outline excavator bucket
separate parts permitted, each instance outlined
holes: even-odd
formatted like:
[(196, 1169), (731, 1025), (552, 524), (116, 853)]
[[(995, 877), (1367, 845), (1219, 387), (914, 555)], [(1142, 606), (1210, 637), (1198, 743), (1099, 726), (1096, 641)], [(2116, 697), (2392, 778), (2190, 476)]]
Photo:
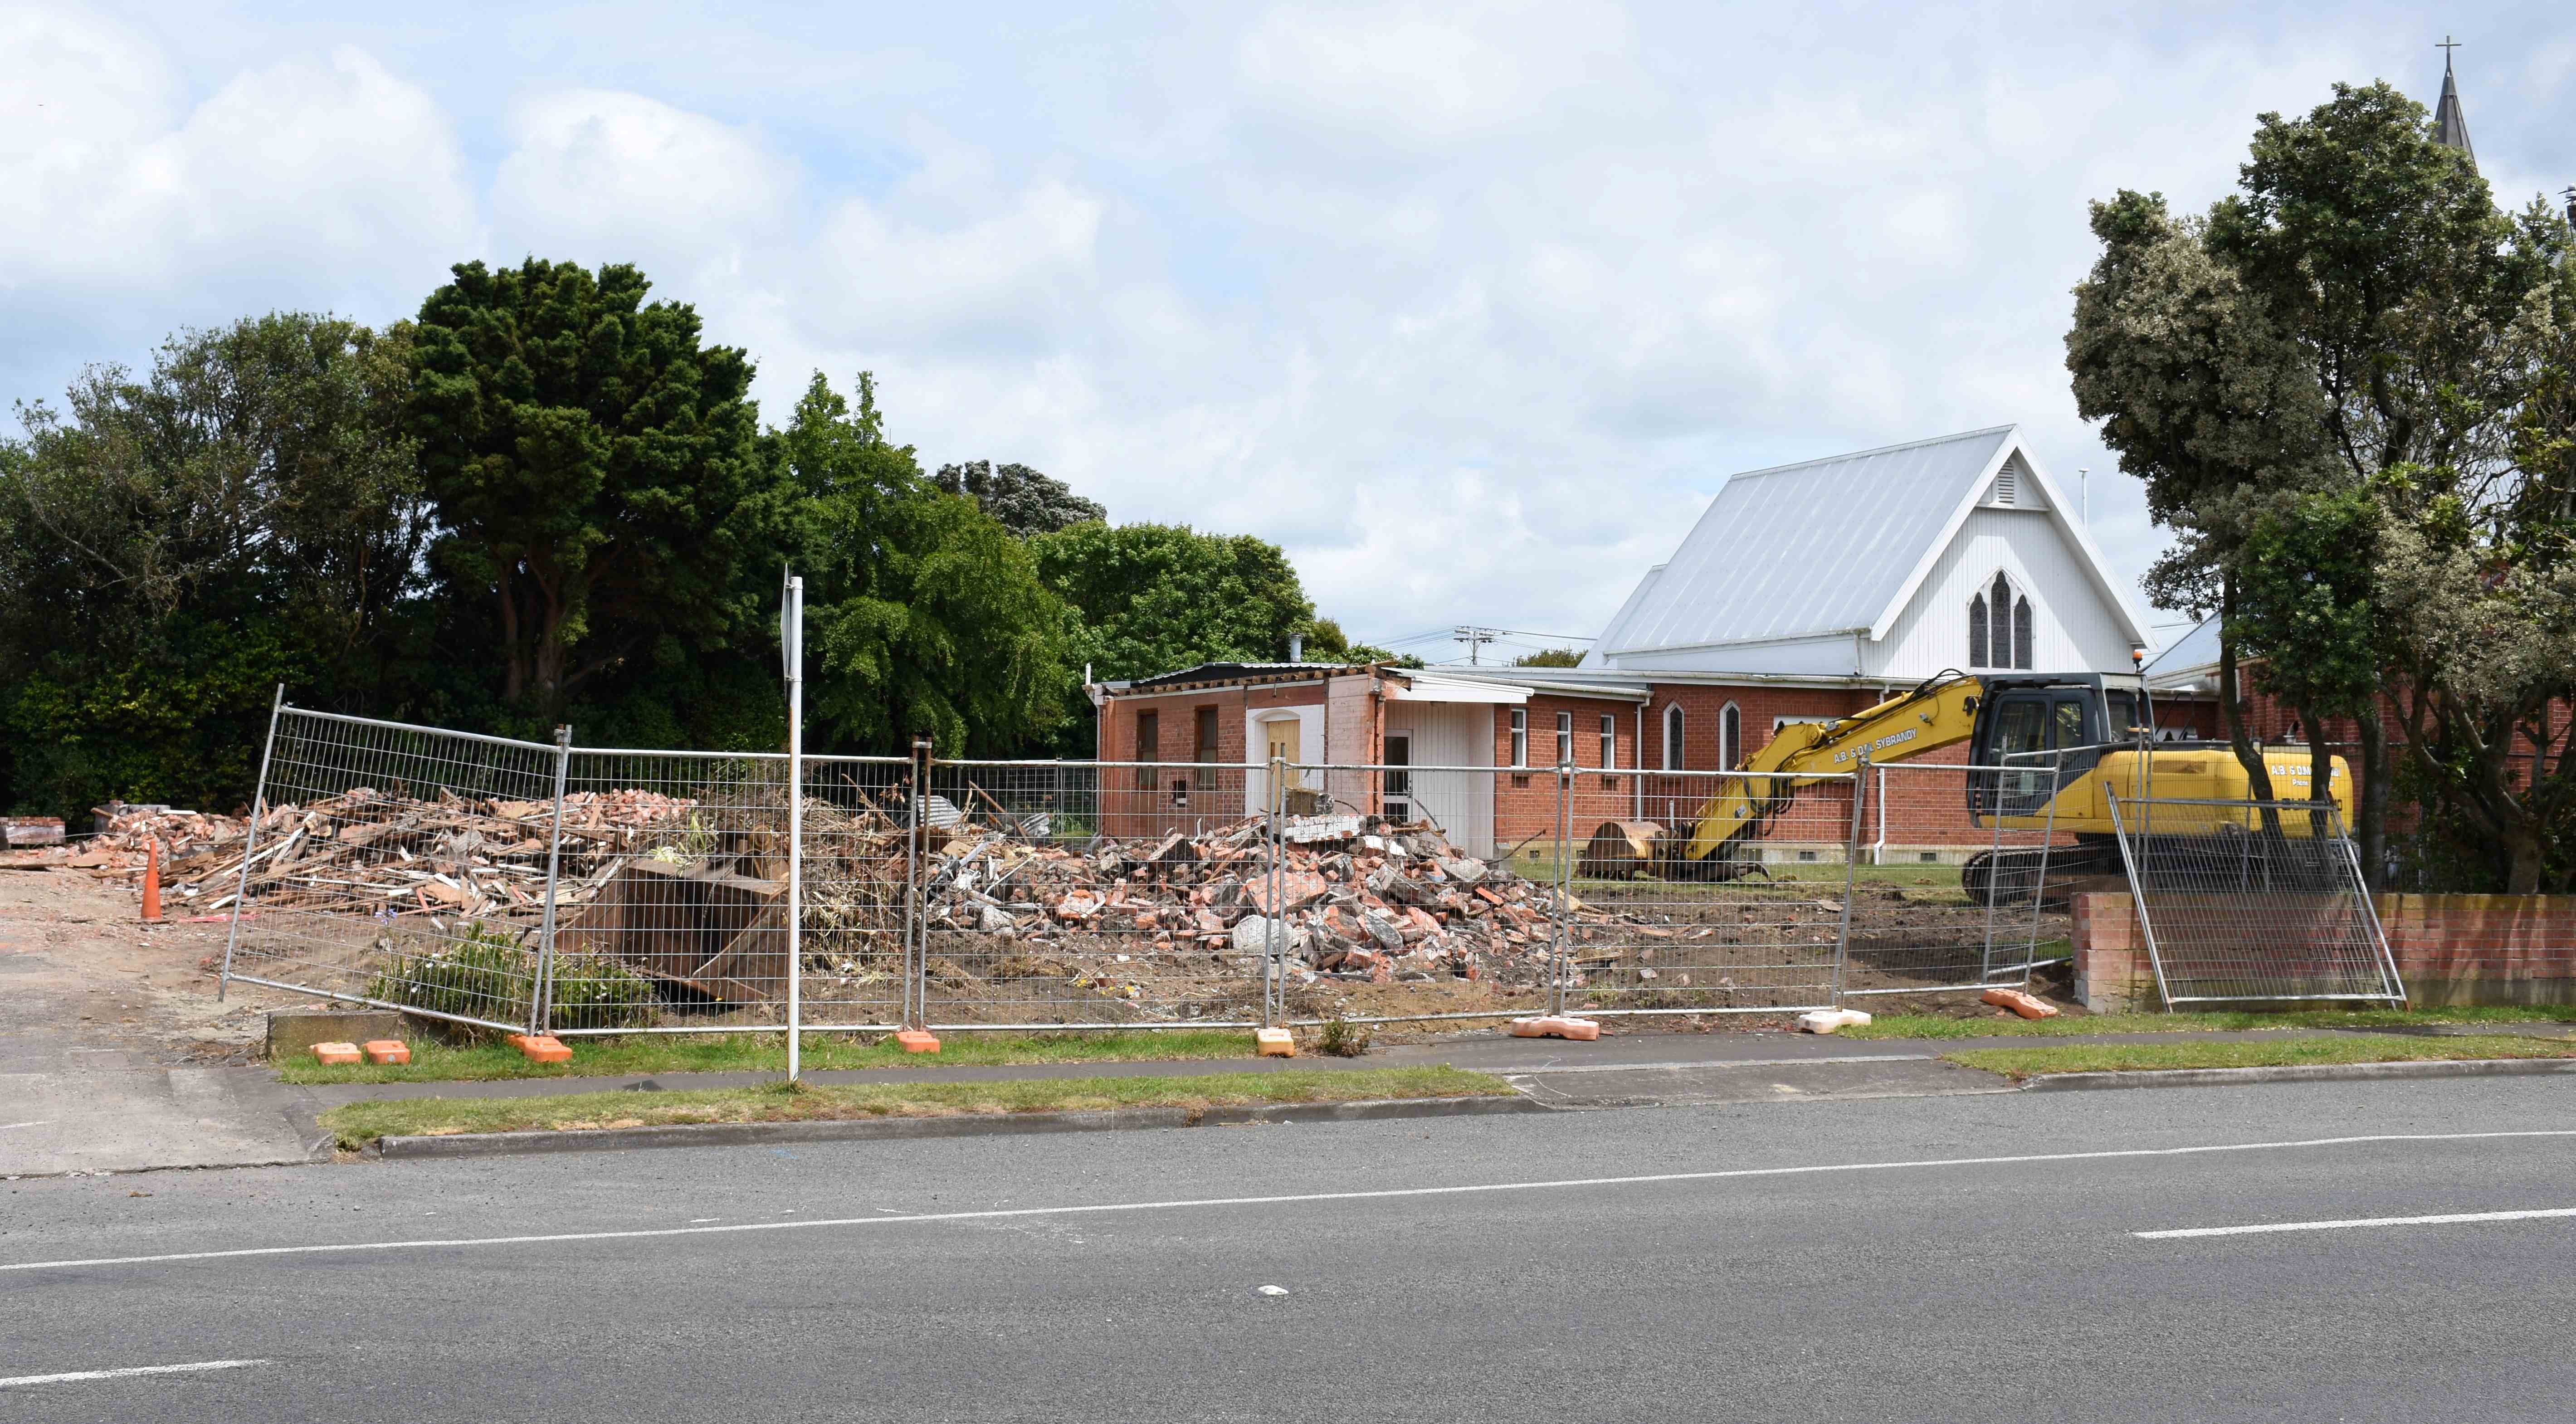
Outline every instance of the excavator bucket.
[(1626, 880), (1641, 875), (1654, 876), (1657, 872), (1658, 841), (1666, 834), (1663, 825), (1647, 821), (1605, 821), (1594, 831), (1578, 862), (1578, 874), (1586, 878)]

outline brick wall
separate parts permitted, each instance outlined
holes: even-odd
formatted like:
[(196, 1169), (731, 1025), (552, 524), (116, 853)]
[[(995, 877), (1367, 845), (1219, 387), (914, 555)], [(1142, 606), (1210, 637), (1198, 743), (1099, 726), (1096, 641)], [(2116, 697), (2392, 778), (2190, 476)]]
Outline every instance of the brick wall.
[[(2576, 896), (2386, 895), (2375, 897), (2380, 920), (2410, 999), (2420, 1005), (2576, 1003)], [(2127, 893), (2094, 892), (2075, 895), (2072, 910), (2076, 998), (2099, 1013), (2151, 1009), (2156, 1005), (2154, 974), (2133, 901)]]

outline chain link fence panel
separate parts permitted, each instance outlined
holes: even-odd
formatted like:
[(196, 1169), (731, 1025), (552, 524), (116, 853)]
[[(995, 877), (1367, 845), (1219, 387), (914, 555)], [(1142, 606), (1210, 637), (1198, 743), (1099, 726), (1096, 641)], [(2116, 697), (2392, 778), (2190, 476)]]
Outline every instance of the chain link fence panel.
[(2259, 1001), (2332, 1001), (2405, 1002), (2405, 990), (2334, 802), (2137, 799), (2111, 795), (2110, 808), (2162, 998), (2166, 1005)]
[[(2053, 759), (2045, 763), (1995, 768), (1914, 761), (1865, 767), (1868, 839), (1856, 883), (1845, 997), (1864, 997), (2025, 985), (2034, 962), (2068, 958), (2072, 952), (2065, 886), (2050, 884), (2061, 847), (2072, 840), (2055, 834)], [(1991, 808), (1999, 788), (2011, 804), (1999, 814)], [(1986, 807), (1983, 827), (1976, 825), (1975, 807)]]
[(540, 1020), (554, 817), (562, 765), (561, 747), (397, 724), (282, 706), (276, 712), (240, 866), (229, 875), (211, 871), (199, 884), (195, 908), (232, 913), (222, 977), (504, 1031), (524, 1031)]
[(1261, 1022), (1263, 944), (1242, 927), (1260, 914), (1270, 843), (1258, 769), (1234, 764), (939, 759), (928, 766), (918, 882), (918, 957), (922, 1010), (931, 1028), (1250, 1027)]
[(1853, 890), (1857, 776), (1673, 771), (1643, 773), (1574, 770), (1563, 776), (1566, 827), (1554, 868), (1571, 891), (1562, 952), (1564, 1007), (1583, 1016), (1659, 1014), (1778, 1013), (1833, 1007), (1840, 991)]

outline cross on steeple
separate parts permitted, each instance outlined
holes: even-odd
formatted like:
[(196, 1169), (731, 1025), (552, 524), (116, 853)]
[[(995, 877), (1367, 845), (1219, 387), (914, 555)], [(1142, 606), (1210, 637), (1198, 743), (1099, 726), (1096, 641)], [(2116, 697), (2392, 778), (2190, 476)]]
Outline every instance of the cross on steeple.
[(2467, 157), (2474, 169), (2475, 159), (2453, 73), (2451, 52), (2461, 45), (2446, 34), (2445, 40), (2435, 47), (2445, 50), (2445, 72), (2440, 96), (2436, 107), (2434, 142), (2459, 151)]

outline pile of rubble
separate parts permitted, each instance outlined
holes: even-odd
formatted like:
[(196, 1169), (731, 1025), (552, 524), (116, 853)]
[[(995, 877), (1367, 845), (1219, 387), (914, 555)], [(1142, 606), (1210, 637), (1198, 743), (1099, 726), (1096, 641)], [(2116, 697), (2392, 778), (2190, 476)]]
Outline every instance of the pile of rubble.
[(1087, 850), (1027, 842), (997, 828), (950, 836), (924, 884), (931, 928), (1014, 939), (1036, 950), (1198, 950), (1246, 960), (1265, 955), (1275, 938), (1311, 974), (1377, 982), (1450, 978), (1528, 982), (1543, 975), (1556, 913), (1555, 891), (1461, 851), (1430, 823), (1395, 825), (1348, 815), (1289, 819), (1275, 871), (1266, 824), (1255, 818), (1196, 835), (1171, 833), (1156, 843), (1102, 844)]
[[(263, 910), (335, 911), (384, 918), (414, 915), (533, 920), (540, 916), (553, 818), (553, 802), (470, 799), (445, 791), (426, 801), (361, 787), (305, 805), (283, 804), (262, 814), (256, 846), (249, 844), (244, 821), (210, 817), (214, 833), (196, 841), (164, 837), (165, 894), (203, 914), (226, 910), (243, 888), (244, 851), (249, 850), (249, 904)], [(623, 860), (648, 850), (647, 842), (684, 823), (696, 803), (645, 790), (579, 793), (564, 800), (558, 905), (586, 901)]]
[(8, 826), (9, 862), (18, 866), (87, 869), (104, 877), (143, 870), (152, 844), (157, 841), (165, 860), (243, 838), (245, 819), (161, 806), (113, 802), (93, 809), (95, 832), (67, 840), (60, 820), (51, 818), (9, 818)]

